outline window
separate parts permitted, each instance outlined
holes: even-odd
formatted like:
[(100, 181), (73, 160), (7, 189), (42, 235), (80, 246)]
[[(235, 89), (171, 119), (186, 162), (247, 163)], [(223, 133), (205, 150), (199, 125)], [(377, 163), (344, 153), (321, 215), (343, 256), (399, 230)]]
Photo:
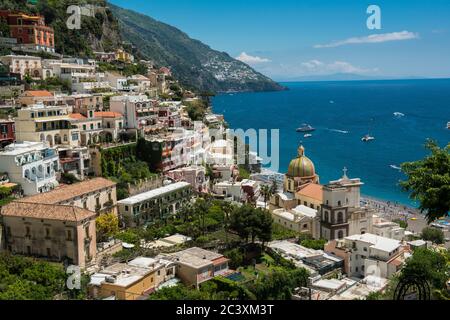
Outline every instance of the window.
[(341, 201), (338, 201), (338, 206), (341, 206)]
[(50, 257), (51, 257), (51, 249), (49, 248), (46, 249), (47, 253), (47, 256)]
[(66, 235), (66, 240), (68, 241), (72, 241), (72, 232), (71, 230), (67, 230)]
[(46, 238), (49, 238), (50, 236), (50, 228), (45, 228)]
[(367, 247), (365, 247), (364, 246), (363, 251), (367, 252)]
[(31, 231), (29, 226), (26, 226), (26, 236), (30, 236), (30, 233)]
[(129, 212), (127, 211), (129, 211), (129, 207), (127, 206), (125, 206), (125, 211)]

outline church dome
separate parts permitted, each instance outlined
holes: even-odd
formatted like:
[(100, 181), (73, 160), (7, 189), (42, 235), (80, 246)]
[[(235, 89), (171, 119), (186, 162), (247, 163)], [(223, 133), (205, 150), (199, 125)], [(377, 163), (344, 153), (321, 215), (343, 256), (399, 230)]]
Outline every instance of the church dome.
[(287, 175), (292, 178), (306, 178), (313, 177), (316, 175), (315, 171), (315, 167), (313, 163), (309, 158), (305, 156), (305, 150), (303, 146), (300, 146), (298, 150), (298, 157), (290, 162), (288, 170)]

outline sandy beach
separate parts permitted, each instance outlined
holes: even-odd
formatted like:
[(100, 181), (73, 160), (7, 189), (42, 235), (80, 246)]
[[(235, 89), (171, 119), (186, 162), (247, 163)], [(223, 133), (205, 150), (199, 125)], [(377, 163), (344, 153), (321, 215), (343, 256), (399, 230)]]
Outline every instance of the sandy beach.
[[(391, 221), (399, 219), (407, 222), (408, 224), (407, 230), (419, 235), (424, 228), (428, 226), (428, 224), (423, 214), (416, 208), (397, 203), (396, 202), (386, 201), (367, 196), (361, 196), (361, 202), (366, 205), (375, 209), (381, 217)], [(450, 230), (444, 231), (444, 236), (449, 239), (450, 236)], [(447, 249), (450, 249), (450, 242), (446, 242)]]

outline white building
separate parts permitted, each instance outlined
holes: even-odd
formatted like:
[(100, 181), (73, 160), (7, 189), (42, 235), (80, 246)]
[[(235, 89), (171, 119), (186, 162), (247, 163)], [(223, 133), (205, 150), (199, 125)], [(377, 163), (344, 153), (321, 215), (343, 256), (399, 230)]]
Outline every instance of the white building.
[(121, 113), (124, 117), (125, 124), (125, 128), (130, 129), (139, 129), (144, 128), (148, 125), (153, 125), (157, 119), (157, 115), (153, 107), (153, 100), (151, 100), (145, 95), (126, 95), (122, 96), (117, 96), (111, 97), (110, 102), (110, 111)]
[(168, 172), (166, 175), (178, 182), (183, 181), (190, 183), (196, 191), (201, 192), (209, 192), (209, 186), (210, 180), (206, 175), (206, 171), (205, 167), (201, 166), (188, 166), (190, 167), (185, 167), (173, 170)]
[(400, 241), (375, 235), (368, 233), (363, 234), (353, 235), (340, 240), (332, 241), (325, 246), (325, 251), (344, 258), (345, 270), (349, 277), (355, 276), (363, 278), (371, 275), (380, 278), (388, 278), (393, 274), (399, 271), (405, 260), (409, 256), (408, 246), (403, 246)]
[(35, 142), (23, 142), (21, 143), (15, 143), (7, 146), (4, 151), (0, 152), (0, 171), (8, 173), (10, 181), (21, 185), (25, 195), (32, 195), (53, 190), (58, 184), (56, 174), (59, 169), (59, 157), (57, 152), (53, 149), (48, 147), (45, 143)]
[(371, 234), (372, 233), (379, 236), (393, 239), (398, 240), (403, 240), (405, 237), (405, 229), (400, 227), (397, 223), (390, 221), (384, 219), (374, 214), (373, 219), (372, 230)]
[(304, 233), (309, 234), (315, 238), (320, 238), (320, 226), (318, 216), (318, 211), (314, 209), (301, 205), (289, 210), (283, 209), (277, 209), (272, 211), (272, 215), (274, 222), (286, 228), (300, 233)]
[(23, 55), (9, 55), (0, 57), (1, 62), (9, 67), (11, 73), (21, 74), (22, 79), (27, 75), (34, 79), (42, 79), (42, 59), (39, 57)]
[(136, 226), (143, 225), (157, 221), (166, 219), (175, 214), (191, 199), (192, 191), (192, 186), (186, 182), (180, 182), (171, 184), (124, 199), (118, 202), (118, 206), (119, 212), (125, 223), (130, 226)]
[(245, 179), (239, 182), (231, 181), (225, 181), (219, 182), (214, 185), (213, 190), (215, 194), (224, 198), (231, 201), (240, 202), (251, 202), (256, 201), (260, 194), (259, 182), (247, 179)]

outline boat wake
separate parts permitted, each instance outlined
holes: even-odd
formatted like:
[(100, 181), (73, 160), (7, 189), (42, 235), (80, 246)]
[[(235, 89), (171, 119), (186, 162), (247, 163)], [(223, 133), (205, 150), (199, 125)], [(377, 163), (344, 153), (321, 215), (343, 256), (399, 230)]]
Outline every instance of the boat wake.
[(338, 133), (347, 134), (349, 133), (349, 131), (334, 129), (328, 129), (329, 131)]

